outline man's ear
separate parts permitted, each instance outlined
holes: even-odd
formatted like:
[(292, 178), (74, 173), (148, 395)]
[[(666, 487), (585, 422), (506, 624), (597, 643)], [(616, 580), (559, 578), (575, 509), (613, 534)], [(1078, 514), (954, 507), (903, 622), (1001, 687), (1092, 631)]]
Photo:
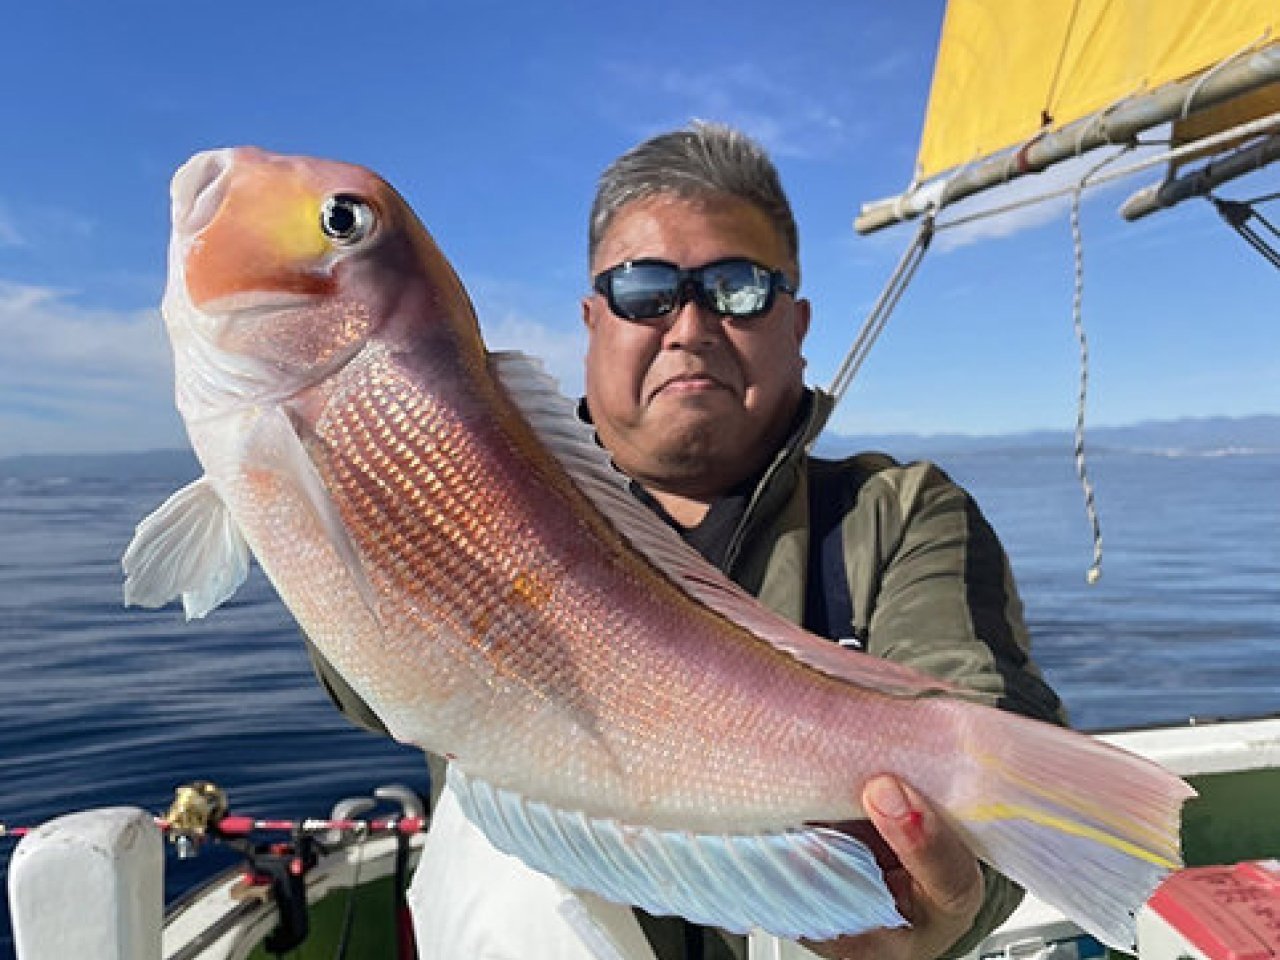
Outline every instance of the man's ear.
[(811, 316), (811, 305), (808, 299), (801, 298), (794, 301), (793, 320), (793, 325), (797, 348), (803, 343), (809, 329)]

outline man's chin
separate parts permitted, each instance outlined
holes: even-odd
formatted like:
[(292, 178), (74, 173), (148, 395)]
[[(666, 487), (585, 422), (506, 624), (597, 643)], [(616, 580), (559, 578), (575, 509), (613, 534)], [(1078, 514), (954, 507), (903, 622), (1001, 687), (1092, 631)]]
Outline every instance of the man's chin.
[(673, 474), (681, 474), (691, 478), (698, 478), (727, 457), (731, 447), (732, 431), (728, 430), (723, 420), (712, 417), (702, 418), (682, 417), (673, 419), (664, 425), (664, 435), (659, 458)]

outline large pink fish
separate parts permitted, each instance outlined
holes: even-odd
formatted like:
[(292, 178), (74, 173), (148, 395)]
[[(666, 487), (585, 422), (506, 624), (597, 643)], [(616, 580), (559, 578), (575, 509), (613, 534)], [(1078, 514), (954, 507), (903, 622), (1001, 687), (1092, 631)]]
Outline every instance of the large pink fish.
[(189, 616), (202, 616), (236, 590), (253, 553), (304, 630), (399, 739), (447, 756), (465, 811), (497, 845), (576, 887), (721, 927), (819, 939), (902, 922), (867, 849), (847, 836), (816, 824), (858, 819), (861, 785), (881, 771), (901, 775), (945, 810), (977, 854), (1114, 946), (1132, 946), (1133, 913), (1178, 861), (1179, 808), (1192, 791), (1163, 769), (1083, 736), (967, 702), (939, 682), (810, 636), (762, 607), (700, 559), (636, 501), (551, 383), (529, 359), (486, 352), (470, 302), (456, 275), (402, 198), (363, 168), (243, 149), (198, 154), (174, 176), (170, 278), (163, 308), (175, 355), (178, 405), (206, 474), (143, 522), (125, 560), (127, 601), (154, 606), (182, 596)]

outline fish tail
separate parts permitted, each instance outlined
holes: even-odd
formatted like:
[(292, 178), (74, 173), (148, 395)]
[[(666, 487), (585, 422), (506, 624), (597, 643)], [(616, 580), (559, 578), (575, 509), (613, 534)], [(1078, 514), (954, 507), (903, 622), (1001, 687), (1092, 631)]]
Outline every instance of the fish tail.
[(1157, 764), (1089, 737), (1047, 723), (1021, 719), (1011, 728), (1007, 714), (983, 710), (973, 712), (968, 741), (977, 766), (950, 808), (978, 855), (1004, 874), (1060, 910), (1099, 940), (1120, 950), (1134, 951), (1134, 916), (1166, 875), (1180, 866), (1180, 812), (1182, 804), (1196, 793), (1186, 783)]

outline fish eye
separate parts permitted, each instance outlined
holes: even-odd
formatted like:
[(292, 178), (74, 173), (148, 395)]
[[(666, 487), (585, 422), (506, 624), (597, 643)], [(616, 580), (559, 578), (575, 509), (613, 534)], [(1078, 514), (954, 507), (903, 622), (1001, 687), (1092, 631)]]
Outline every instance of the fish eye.
[(373, 208), (365, 201), (352, 195), (338, 194), (327, 199), (321, 208), (320, 219), (322, 231), (330, 238), (339, 244), (348, 245), (358, 243), (370, 234), (375, 224), (375, 216)]

